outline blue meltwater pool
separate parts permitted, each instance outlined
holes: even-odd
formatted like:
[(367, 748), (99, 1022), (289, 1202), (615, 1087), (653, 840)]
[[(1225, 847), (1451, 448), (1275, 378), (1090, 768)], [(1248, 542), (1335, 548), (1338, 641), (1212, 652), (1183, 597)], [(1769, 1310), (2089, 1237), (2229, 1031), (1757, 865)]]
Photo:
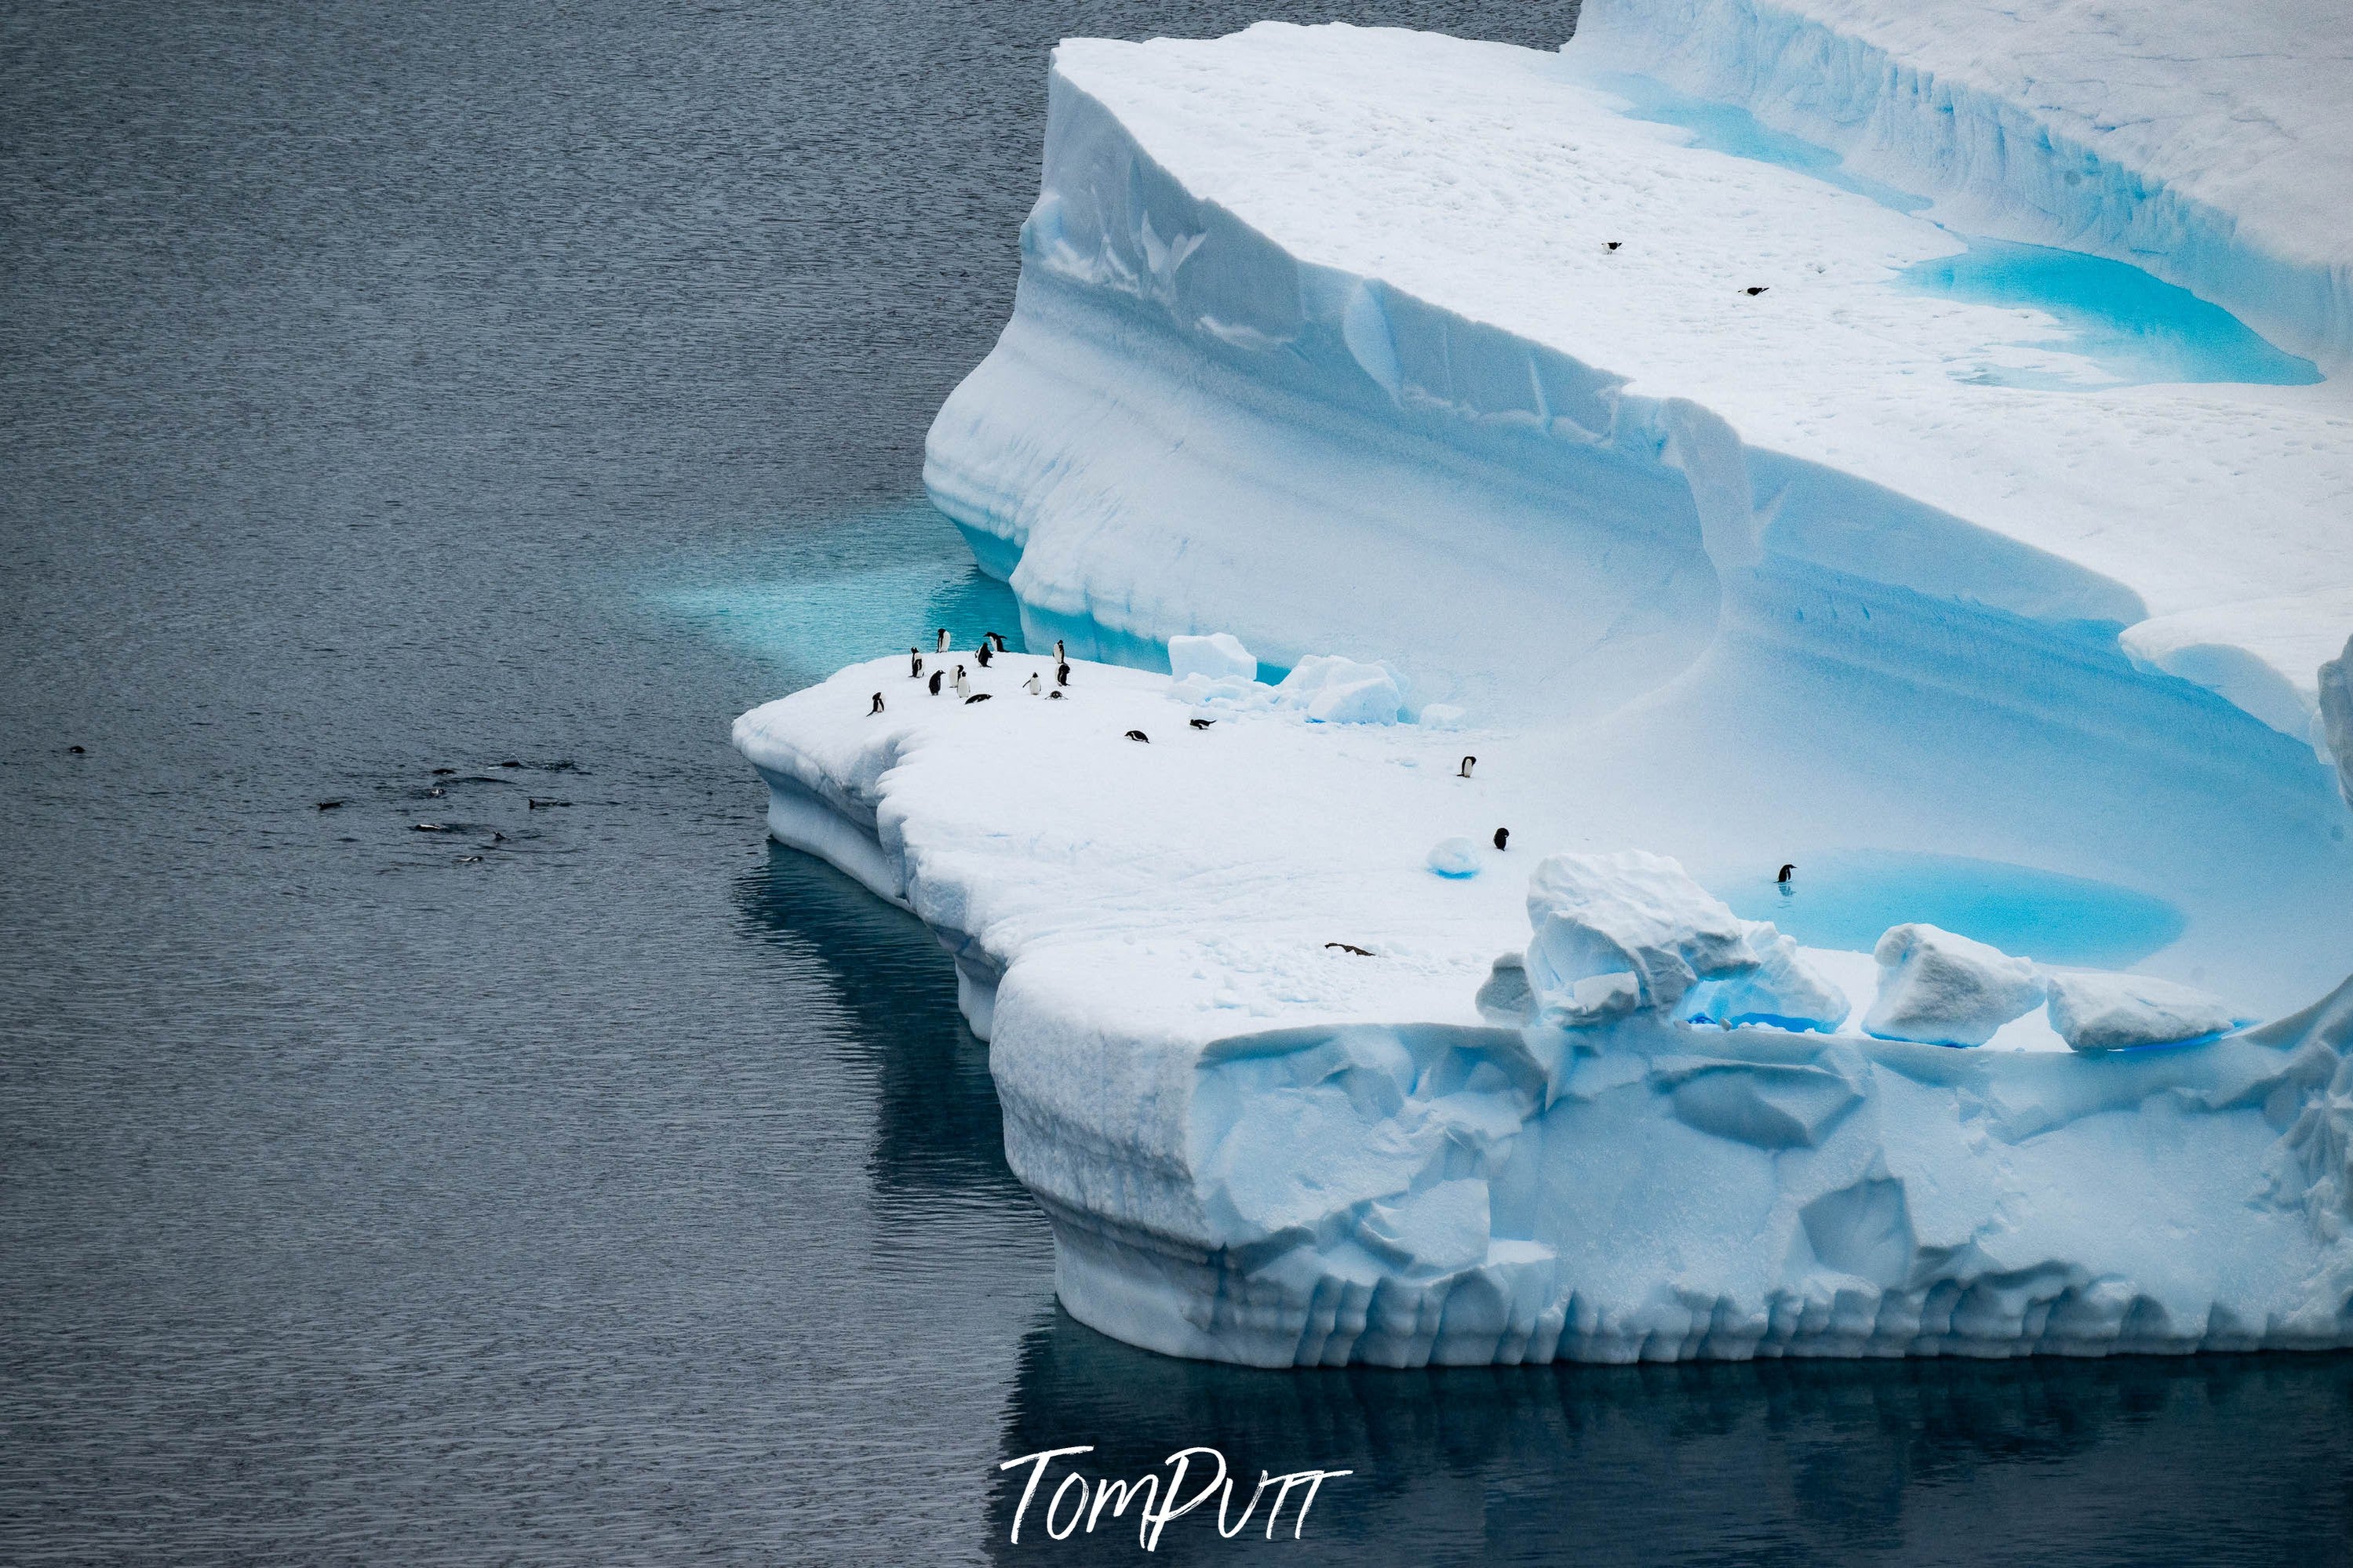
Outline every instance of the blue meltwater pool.
[(1769, 921), (1807, 946), (1868, 952), (1886, 928), (1909, 921), (1926, 922), (2040, 962), (2105, 968), (2127, 967), (2169, 945), (2184, 929), (2179, 910), (2159, 899), (2113, 884), (2004, 862), (1904, 851), (1857, 849), (1819, 855), (1799, 865), (1785, 892), (1768, 872), (1715, 890), (1745, 919)]

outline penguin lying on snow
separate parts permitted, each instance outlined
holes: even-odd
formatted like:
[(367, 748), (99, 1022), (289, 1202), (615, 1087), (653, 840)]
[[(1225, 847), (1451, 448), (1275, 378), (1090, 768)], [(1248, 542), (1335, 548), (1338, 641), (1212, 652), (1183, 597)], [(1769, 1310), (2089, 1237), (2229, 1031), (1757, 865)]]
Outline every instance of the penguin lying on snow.
[(1370, 951), (1345, 942), (1333, 942), (1324, 944), (1327, 950), (1336, 949), (1347, 953), (1359, 956), (1374, 956)]
[(991, 700), (991, 694), (983, 692), (968, 696), (965, 700), (966, 705), (975, 704)]
[(1125, 732), (1125, 737), (1133, 742), (1149, 743), (1147, 735), (1140, 730), (1133, 729)]
[(1750, 286), (1743, 291), (1751, 298), (1757, 297), (1767, 291), (1768, 286)]
[(1197, 730), (1205, 731), (1212, 726), (1215, 721), (1205, 718), (1193, 718), (1189, 721), (1191, 727)]

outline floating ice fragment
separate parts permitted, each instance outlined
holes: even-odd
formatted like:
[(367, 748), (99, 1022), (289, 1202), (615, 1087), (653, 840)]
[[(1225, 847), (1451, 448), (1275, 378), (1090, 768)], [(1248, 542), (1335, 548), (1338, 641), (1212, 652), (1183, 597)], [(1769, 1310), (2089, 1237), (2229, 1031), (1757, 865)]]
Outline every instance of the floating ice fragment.
[(1425, 862), (1429, 868), (1439, 875), (1452, 879), (1466, 879), (1477, 875), (1481, 868), (1476, 841), (1467, 837), (1452, 837), (1439, 841), (1429, 852)]
[(2153, 978), (2130, 974), (2079, 972), (2047, 973), (2051, 1025), (2074, 1051), (2091, 1052), (2188, 1041), (2222, 1033), (2240, 1022), (2221, 999), (2200, 990)]
[(1215, 681), (1229, 678), (1254, 682), (1257, 672), (1257, 659), (1232, 634), (1218, 633), (1203, 636), (1173, 636), (1167, 640), (1171, 675), (1180, 681), (1198, 674)]
[(1863, 1020), (1864, 1031), (1879, 1037), (1969, 1047), (1984, 1044), (2003, 1025), (2025, 1014), (2044, 999), (2044, 984), (2033, 963), (1932, 925), (1908, 922), (1890, 929), (1881, 937), (1873, 952), (1879, 968), (1879, 994)]
[(1534, 933), (1525, 957), (1527, 978), (1539, 1017), (1546, 1023), (1579, 1027), (1641, 1008), (1673, 1006), (1697, 981), (1746, 973), (1759, 967), (1736, 916), (1690, 878), (1675, 859), (1631, 849), (1608, 855), (1556, 855), (1541, 861), (1531, 878), (1527, 902)]

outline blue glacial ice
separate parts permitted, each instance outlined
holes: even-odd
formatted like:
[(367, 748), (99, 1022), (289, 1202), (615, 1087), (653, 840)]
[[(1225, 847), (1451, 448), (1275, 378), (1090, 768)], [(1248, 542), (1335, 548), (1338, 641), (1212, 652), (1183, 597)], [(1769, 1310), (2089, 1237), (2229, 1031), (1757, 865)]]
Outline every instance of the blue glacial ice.
[[(977, 674), (987, 705), (934, 700), (883, 657), (740, 718), (734, 741), (769, 784), (771, 834), (832, 860), (938, 932), (999, 1087), (1009, 1162), (1053, 1221), (1060, 1296), (1082, 1321), (1160, 1351), (1262, 1364), (2186, 1350), (2353, 1344), (2353, 852), (2350, 848), (2353, 408), (2337, 379), (2141, 380), (2008, 305), (1904, 281), (1976, 254), (1955, 231), (2129, 258), (2327, 370), (2345, 363), (2342, 221), (2236, 163), (2209, 100), (2276, 110), (2254, 139), (2335, 123), (2284, 74), (2183, 57), (2175, 137), (2094, 136), (2063, 95), (1944, 68), (1983, 5), (1595, 0), (1565, 57), (1385, 30), (1264, 26), (1214, 42), (1065, 43), (1051, 71), (1045, 165), (1013, 320), (933, 426), (924, 471), (931, 496), (1017, 598), (1028, 648), (1069, 647), (1071, 685), (1032, 696), (1027, 655)], [(1838, 154), (1830, 163), (1723, 116), (1639, 119), (1600, 75), (1630, 62)], [(2315, 189), (2353, 189), (2346, 153), (2306, 139), (2289, 159)], [(2326, 44), (2343, 18), (2280, 0), (2224, 31), (2289, 20)], [(2103, 14), (2174, 26), (2140, 0)]]

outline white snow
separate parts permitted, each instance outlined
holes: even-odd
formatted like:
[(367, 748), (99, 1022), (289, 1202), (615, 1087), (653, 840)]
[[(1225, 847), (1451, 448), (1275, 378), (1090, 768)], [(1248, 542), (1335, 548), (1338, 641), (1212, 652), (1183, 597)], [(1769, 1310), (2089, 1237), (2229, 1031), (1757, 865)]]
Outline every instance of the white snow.
[(2048, 974), (2048, 1013), (2052, 1026), (2073, 1050), (2093, 1051), (2169, 1044), (2220, 1035), (2241, 1022), (2220, 998), (2198, 989), (2146, 976), (2110, 973), (2054, 972)]
[(1880, 975), (1875, 1000), (1863, 1020), (1864, 1031), (1877, 1037), (1959, 1047), (1983, 1046), (2005, 1025), (2044, 1003), (2044, 984), (2033, 963), (2004, 953), (1989, 945), (1925, 923), (1905, 923), (1885, 931), (1873, 951)]
[[(2330, 121), (2306, 78), (2119, 45), (2114, 94), (1954, 63), (1980, 7), (1594, 1), (1590, 37), (1560, 57), (1401, 32), (1262, 26), (1215, 42), (1066, 43), (1051, 73), (1046, 163), (1013, 321), (933, 427), (926, 486), (1019, 601), (1027, 641), (1077, 655), (1060, 700), (1027, 695), (1028, 657), (971, 674), (983, 705), (932, 699), (885, 658), (743, 716), (734, 739), (770, 784), (769, 828), (915, 911), (954, 955), (966, 1016), (990, 1045), (1011, 1163), (1054, 1224), (1060, 1298), (1085, 1322), (1161, 1351), (1270, 1364), (2193, 1349), (2353, 1344), (2353, 850), (2347, 846), (2353, 681), (2324, 659), (2353, 633), (2353, 405), (2342, 385), (2120, 384), (2041, 310), (1964, 303), (1899, 284), (1900, 269), (1962, 249), (1936, 217), (2035, 237), (2031, 192), (2092, 179), (2080, 242), (2120, 254), (2154, 234), (2173, 277), (2265, 294), (2248, 319), (2337, 367), (2344, 205), (2286, 198), (2264, 158), (2327, 190)], [(1861, 932), (1815, 946), (1769, 880), (1780, 862), (1928, 855), (2100, 886), (2156, 916), (2125, 980), (2073, 980), (2103, 933), (2055, 926), (1991, 960), (1910, 925), (1883, 995)], [(1615, 77), (1649, 28), (1658, 71), (1732, 92), (1776, 124), (1849, 107), (1864, 172), (1939, 199), (1926, 216), (1634, 117)], [(2200, 988), (2278, 1023), (2163, 1051), (2069, 1050), (2061, 1005), (2029, 1011), (2046, 977), (2116, 993), (2133, 1027), (2175, 1007), (2145, 980)], [(1907, 90), (1929, 80), (1957, 150), (1905, 184)], [(2126, 0), (2084, 22), (2118, 38), (2177, 38), (2149, 0)], [(1864, 1023), (1976, 1044), (1967, 1051), (1867, 1037)], [(2101, 135), (2069, 166), (2069, 114)], [(1814, 61), (1827, 97), (1787, 94)], [(2017, 23), (2055, 37), (2066, 5)]]

